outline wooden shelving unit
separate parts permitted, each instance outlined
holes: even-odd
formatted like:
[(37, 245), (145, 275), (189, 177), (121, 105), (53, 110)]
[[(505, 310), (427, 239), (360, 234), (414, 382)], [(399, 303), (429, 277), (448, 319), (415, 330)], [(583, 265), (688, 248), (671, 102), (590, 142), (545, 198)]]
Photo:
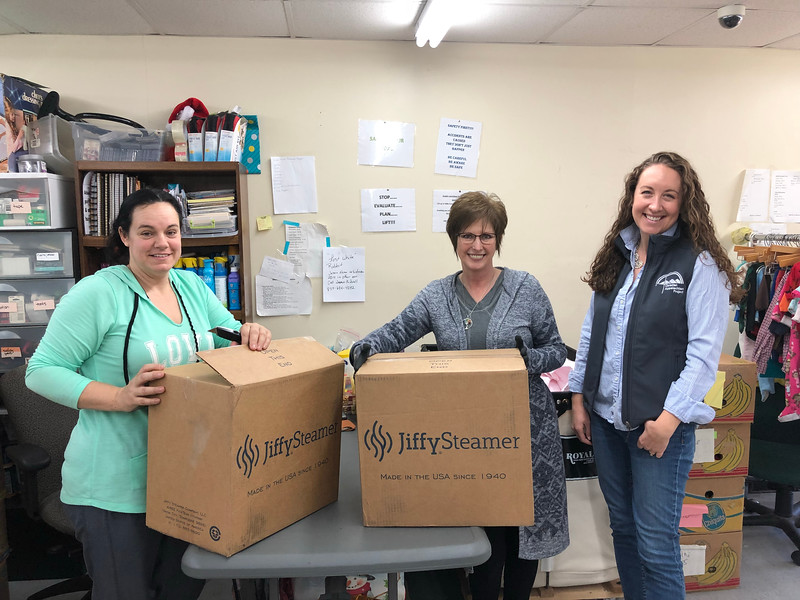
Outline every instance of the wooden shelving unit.
[(240, 257), (240, 286), (241, 310), (230, 311), (238, 321), (245, 321), (249, 300), (249, 249), (245, 247), (242, 229), (247, 225), (243, 215), (244, 201), (247, 195), (245, 169), (237, 162), (112, 162), (78, 161), (76, 165), (76, 204), (78, 219), (78, 247), (81, 278), (98, 270), (105, 260), (106, 237), (86, 236), (82, 219), (83, 211), (83, 181), (86, 174), (91, 171), (98, 173), (122, 173), (136, 176), (147, 186), (165, 189), (168, 184), (180, 184), (187, 192), (218, 189), (235, 189), (238, 234), (230, 236), (197, 238), (183, 237), (182, 244), (184, 254), (193, 253), (198, 255), (225, 252), (229, 255), (235, 254)]

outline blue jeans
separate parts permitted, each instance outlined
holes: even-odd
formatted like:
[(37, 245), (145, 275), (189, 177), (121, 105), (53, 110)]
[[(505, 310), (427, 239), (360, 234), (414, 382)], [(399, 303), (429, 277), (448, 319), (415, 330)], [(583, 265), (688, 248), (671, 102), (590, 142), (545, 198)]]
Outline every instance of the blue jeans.
[(608, 506), (617, 566), (625, 600), (677, 600), (685, 598), (684, 578), (679, 543), (679, 524), (686, 483), (695, 451), (695, 424), (679, 424), (660, 460), (637, 446), (637, 441), (643, 430), (643, 426), (631, 431), (621, 431), (591, 411), (591, 432), (600, 486)]

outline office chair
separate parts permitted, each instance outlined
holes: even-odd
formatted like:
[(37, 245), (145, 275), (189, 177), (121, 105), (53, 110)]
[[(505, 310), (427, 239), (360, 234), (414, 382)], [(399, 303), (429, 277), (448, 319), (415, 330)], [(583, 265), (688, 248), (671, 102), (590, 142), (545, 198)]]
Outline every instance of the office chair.
[[(21, 486), (22, 501), (26, 512), (31, 518), (41, 520), (62, 533), (74, 536), (74, 529), (64, 513), (59, 496), (61, 487), (61, 466), (64, 460), (64, 451), (77, 418), (78, 411), (52, 402), (29, 390), (25, 384), (26, 365), (22, 365), (7, 372), (0, 379), (0, 396), (19, 443), (6, 448), (7, 454), (17, 467)], [(87, 591), (82, 600), (91, 599), (91, 580), (87, 573), (57, 583), (29, 596), (27, 600), (40, 600), (78, 591)], [(75, 540), (75, 551), (79, 550), (80, 544)]]
[[(751, 442), (745, 511), (758, 514), (744, 516), (743, 522), (745, 526), (774, 526), (783, 530), (797, 548), (791, 555), (792, 562), (800, 566), (800, 502), (793, 504), (793, 492), (800, 488), (800, 421), (781, 423), (776, 419), (785, 405), (784, 387), (776, 384), (775, 391), (763, 402), (757, 395), (754, 419), (751, 431)], [(749, 496), (750, 491), (764, 488), (775, 491), (775, 509), (770, 509)]]

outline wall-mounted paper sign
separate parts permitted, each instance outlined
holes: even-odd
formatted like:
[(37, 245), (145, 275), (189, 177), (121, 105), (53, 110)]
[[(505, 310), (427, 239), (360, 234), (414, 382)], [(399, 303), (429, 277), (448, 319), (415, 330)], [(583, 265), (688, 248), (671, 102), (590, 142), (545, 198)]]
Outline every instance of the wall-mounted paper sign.
[(440, 174), (474, 177), (476, 176), (482, 126), (481, 122), (476, 122), (442, 118), (440, 122), (440, 126), (435, 167), (435, 173)]
[(446, 232), (446, 225), (453, 202), (463, 193), (468, 190), (433, 190), (433, 207), (432, 232)]
[(363, 120), (359, 119), (358, 132), (358, 165), (367, 165), (405, 167), (409, 168), (413, 167), (413, 160), (415, 125), (410, 123), (387, 121)]
[(767, 221), (770, 192), (770, 169), (746, 169), (744, 177), (737, 215), (737, 222), (756, 221)]
[(415, 202), (415, 190), (411, 188), (400, 188), (392, 189), (383, 188), (379, 189), (361, 189), (361, 204), (362, 232), (407, 231), (416, 231)]
[(303, 213), (318, 213), (316, 184), (315, 177), (315, 156), (296, 156), (282, 157), (272, 156), (271, 160), (272, 176), (273, 206), (275, 214)]
[(365, 247), (326, 247), (323, 251), (323, 302), (365, 302)]
[(771, 197), (770, 204), (770, 220), (775, 223), (800, 223), (800, 171), (772, 171)]

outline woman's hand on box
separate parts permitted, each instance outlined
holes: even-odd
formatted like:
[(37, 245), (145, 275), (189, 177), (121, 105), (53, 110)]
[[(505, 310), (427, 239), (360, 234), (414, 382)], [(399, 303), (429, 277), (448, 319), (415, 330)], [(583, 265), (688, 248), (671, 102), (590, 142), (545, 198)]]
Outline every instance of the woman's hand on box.
[(255, 351), (262, 351), (267, 349), (272, 339), (272, 335), (270, 330), (257, 323), (244, 323), (240, 329), (241, 341), (241, 345), (246, 346)]

